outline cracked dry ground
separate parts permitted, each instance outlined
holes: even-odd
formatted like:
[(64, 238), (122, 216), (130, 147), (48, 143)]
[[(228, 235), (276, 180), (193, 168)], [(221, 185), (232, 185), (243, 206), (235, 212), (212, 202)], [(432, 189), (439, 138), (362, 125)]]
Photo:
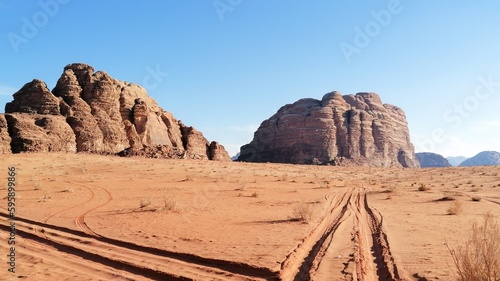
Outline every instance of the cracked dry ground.
[[(498, 216), (500, 208), (500, 167), (428, 169), (388, 169), (237, 163), (109, 157), (77, 154), (21, 154), (5, 156), (1, 169), (7, 172), (7, 165), (17, 166), (17, 271), (15, 276), (31, 280), (434, 280), (454, 280), (452, 261), (445, 242), (452, 246), (461, 243), (472, 222), (488, 211)], [(446, 215), (450, 202), (442, 201), (442, 197), (452, 197), (463, 205), (463, 213), (457, 216)], [(299, 221), (294, 210), (302, 204), (313, 215), (308, 223)], [(8, 232), (5, 204), (0, 204), (2, 234)], [(0, 243), (0, 253), (8, 251), (6, 243)], [(430, 190), (418, 191), (419, 184), (425, 184)], [(484, 199), (479, 202), (471, 200), (472, 196)], [(2, 253), (0, 262), (5, 264), (6, 258)]]

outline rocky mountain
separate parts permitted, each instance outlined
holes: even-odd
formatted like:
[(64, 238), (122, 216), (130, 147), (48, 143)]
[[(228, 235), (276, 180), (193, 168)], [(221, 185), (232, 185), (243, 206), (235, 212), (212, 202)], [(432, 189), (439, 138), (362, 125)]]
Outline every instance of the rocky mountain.
[(383, 167), (419, 167), (419, 163), (414, 153), (414, 148), (410, 140), (405, 114), (401, 109), (395, 106), (382, 103), (380, 97), (374, 93), (359, 93), (355, 95), (343, 95), (338, 92), (332, 92), (323, 96), (321, 100), (306, 98), (280, 108), (277, 113), (261, 123), (250, 143), (241, 147), (239, 161), (260, 162), (271, 162), (305, 164), (360, 165)]
[(451, 165), (454, 166), (458, 166), (464, 161), (468, 159), (467, 157), (461, 156), (448, 156), (450, 157), (446, 157), (446, 158)]
[(472, 157), (464, 161), (459, 165), (461, 166), (496, 166), (500, 165), (500, 153), (495, 151), (483, 151)]
[(155, 100), (149, 97), (145, 89), (139, 85), (116, 80), (103, 71), (94, 72), (94, 68), (86, 64), (75, 63), (66, 66), (54, 89), (51, 92), (43, 81), (36, 79), (26, 84), (13, 95), (14, 100), (5, 105), (5, 114), (0, 116), (0, 153), (39, 152), (61, 151), (66, 152), (85, 152), (102, 154), (137, 155), (159, 158), (179, 158), (225, 160), (231, 160), (224, 147), (216, 142), (209, 143), (199, 131), (176, 120), (172, 114), (159, 107)]
[(231, 157), (231, 160), (236, 161), (237, 161), (240, 155), (239, 151), (237, 154)]
[(429, 167), (450, 167), (451, 165), (446, 158), (439, 154), (427, 152), (423, 152), (419, 153), (416, 153), (416, 157), (418, 158), (420, 165), (422, 168)]

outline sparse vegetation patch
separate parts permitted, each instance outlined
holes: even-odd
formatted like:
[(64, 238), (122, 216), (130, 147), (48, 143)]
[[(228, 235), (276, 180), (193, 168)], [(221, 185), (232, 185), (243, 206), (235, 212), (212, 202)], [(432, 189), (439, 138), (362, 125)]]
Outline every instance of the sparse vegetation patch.
[(168, 198), (164, 198), (164, 210), (176, 210), (177, 206), (178, 206), (178, 202), (177, 198), (173, 197), (166, 197)]
[(312, 209), (309, 204), (304, 203), (300, 203), (300, 204), (294, 207), (293, 213), (294, 217), (303, 222), (308, 222), (311, 220), (312, 216)]
[(462, 211), (463, 207), (461, 202), (459, 201), (454, 201), (450, 206), (447, 211), (448, 213), (448, 215), (458, 215), (463, 212)]
[(500, 234), (500, 226), (495, 218), (490, 213), (483, 215), (483, 221), (480, 225), (477, 222), (472, 225), (472, 229), (468, 240), (462, 245), (460, 245), (453, 249), (448, 248), (453, 259), (456, 271), (458, 281), (493, 281), (500, 280)]
[(420, 191), (426, 191), (430, 190), (430, 186), (429, 188), (425, 183), (420, 183), (418, 189)]
[(151, 203), (152, 203), (150, 198), (144, 198), (140, 200), (139, 205), (141, 209), (151, 205)]

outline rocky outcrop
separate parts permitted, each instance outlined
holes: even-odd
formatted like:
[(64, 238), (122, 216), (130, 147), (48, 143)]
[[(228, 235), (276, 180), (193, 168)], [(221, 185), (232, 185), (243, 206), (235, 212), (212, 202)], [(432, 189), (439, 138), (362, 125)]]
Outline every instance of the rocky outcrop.
[[(49, 91), (45, 83), (36, 79), (26, 85), (13, 95), (14, 100), (6, 105), (7, 119), (13, 152), (30, 151), (73, 151), (105, 154), (138, 155), (150, 157), (230, 160), (224, 156), (225, 149), (220, 145), (211, 146), (201, 133), (191, 127), (186, 127), (170, 113), (160, 108), (156, 102), (149, 96), (144, 88), (136, 84), (116, 80), (103, 71), (95, 72), (93, 67), (86, 64), (71, 64), (66, 66), (54, 89)], [(61, 119), (65, 126), (63, 131), (73, 137), (74, 146), (68, 145), (66, 150), (59, 147), (46, 147), (40, 143), (35, 146), (26, 145), (32, 140), (37, 139), (44, 143), (48, 139), (43, 137), (44, 130), (52, 137), (64, 127), (60, 125)]]
[(31, 82), (26, 84), (17, 92), (13, 95), (14, 99), (13, 101), (6, 104), (5, 108), (5, 112), (22, 112), (34, 114), (34, 113), (43, 114), (51, 114), (55, 115), (59, 114), (59, 100), (48, 90), (47, 86), (42, 80), (35, 79)]
[(10, 148), (11, 140), (10, 135), (9, 135), (7, 122), (4, 115), (0, 113), (0, 154), (6, 154), (11, 152), (11, 146)]
[(212, 141), (209, 146), (209, 152), (208, 150), (209, 158), (210, 160), (223, 161), (227, 161), (231, 160), (231, 159), (228, 153), (222, 145), (217, 142), (213, 141)]
[(418, 158), (420, 165), (422, 168), (431, 167), (450, 167), (451, 165), (446, 158), (439, 154), (427, 152), (423, 152), (419, 153), (416, 153), (416, 157)]
[[(72, 119), (70, 123), (74, 129), (76, 134), (82, 134), (83, 133), (86, 145), (90, 146), (92, 151), (110, 153), (116, 153), (128, 147), (129, 143), (122, 122), (123, 121), (120, 110), (120, 94), (123, 82), (118, 81), (112, 78), (106, 73), (101, 71), (94, 73), (94, 69), (90, 66), (83, 64), (73, 64), (65, 67), (63, 75), (59, 80), (54, 90), (54, 95), (62, 98), (64, 103), (68, 104), (69, 109), (64, 115), (68, 118)], [(87, 144), (88, 140), (95, 138), (95, 143)], [(91, 132), (87, 132), (90, 126), (94, 126)], [(78, 113), (74, 111), (82, 111), (82, 113)], [(73, 106), (69, 105), (73, 101)]]
[(398, 107), (382, 103), (378, 95), (374, 93), (359, 93), (355, 95), (342, 95), (338, 92), (327, 93), (321, 100), (308, 98), (286, 105), (279, 109), (277, 113), (263, 122), (255, 133), (252, 142), (241, 147), (239, 161), (292, 163), (303, 164), (364, 165), (382, 167), (418, 167), (419, 163), (414, 153), (414, 148), (410, 141), (406, 118), (404, 112)]
[(495, 151), (483, 151), (472, 157), (462, 162), (459, 166), (463, 167), (464, 166), (499, 166), (500, 164), (500, 153)]
[(64, 117), (60, 116), (43, 115), (21, 114), (15, 113), (13, 114), (5, 114), (11, 138), (11, 149), (13, 153), (26, 152), (76, 152), (76, 146), (75, 137), (70, 127), (66, 122)]
[(200, 159), (209, 159), (209, 145), (207, 141), (200, 132), (192, 127), (188, 127), (181, 123), (179, 123), (182, 134), (182, 141), (184, 145), (185, 149), (185, 157), (189, 158)]

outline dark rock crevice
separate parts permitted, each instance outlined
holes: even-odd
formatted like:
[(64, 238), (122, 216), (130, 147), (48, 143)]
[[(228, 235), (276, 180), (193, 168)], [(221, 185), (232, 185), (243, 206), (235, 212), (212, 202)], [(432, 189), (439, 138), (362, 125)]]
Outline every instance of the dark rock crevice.
[[(9, 152), (15, 153), (19, 153), (22, 151), (17, 139), (16, 136), (19, 130), (13, 125), (14, 120), (10, 117), (11, 116), (7, 114), (5, 115), (1, 115), (4, 117), (5, 123), (5, 128), (7, 129), (9, 144)], [(6, 153), (6, 150), (4, 150), (4, 153)]]

